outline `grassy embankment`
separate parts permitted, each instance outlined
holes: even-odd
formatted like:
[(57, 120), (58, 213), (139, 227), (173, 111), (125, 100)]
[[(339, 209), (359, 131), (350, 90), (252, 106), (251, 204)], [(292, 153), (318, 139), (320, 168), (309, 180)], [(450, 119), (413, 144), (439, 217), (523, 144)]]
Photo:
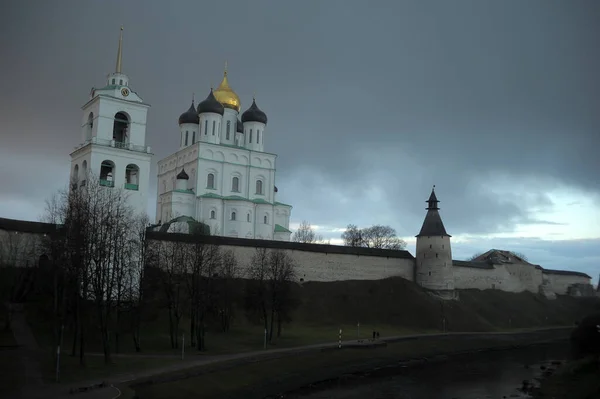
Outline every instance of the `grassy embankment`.
[[(338, 341), (338, 329), (342, 327), (344, 340), (356, 339), (358, 335), (357, 323), (360, 322), (360, 338), (369, 338), (373, 330), (379, 331), (382, 336), (406, 335), (442, 331), (444, 317), (447, 331), (498, 331), (532, 329), (556, 326), (572, 326), (575, 321), (599, 308), (599, 301), (590, 299), (562, 297), (552, 302), (532, 293), (511, 294), (495, 290), (481, 291), (461, 291), (459, 301), (441, 301), (432, 297), (411, 282), (397, 278), (375, 281), (351, 281), (327, 283), (307, 283), (293, 288), (300, 304), (293, 314), (291, 323), (284, 326), (283, 334), (270, 348), (280, 348)], [(63, 357), (63, 382), (104, 377), (141, 368), (146, 369), (181, 362), (176, 356), (182, 352), (170, 348), (169, 332), (166, 312), (155, 302), (145, 310), (142, 328), (142, 354), (167, 354), (174, 358), (113, 358), (114, 364), (105, 366), (101, 357), (87, 356), (88, 366), (84, 369), (77, 366), (77, 358)], [(186, 348), (187, 358), (261, 350), (263, 345), (263, 328), (247, 322), (243, 312), (243, 282), (240, 282), (236, 316), (229, 333), (219, 332), (218, 325), (209, 324), (206, 338), (207, 352), (199, 353), (191, 348)], [(53, 379), (52, 348), (52, 326), (48, 311), (39, 306), (30, 306), (28, 318), (41, 347), (47, 350), (47, 361), (42, 363), (48, 380)], [(101, 352), (100, 339), (91, 325), (87, 334), (87, 352)], [(123, 332), (120, 337), (120, 353), (134, 354), (131, 334)], [(66, 326), (63, 347), (70, 351), (73, 334)], [(183, 318), (180, 325), (189, 343), (189, 321)]]

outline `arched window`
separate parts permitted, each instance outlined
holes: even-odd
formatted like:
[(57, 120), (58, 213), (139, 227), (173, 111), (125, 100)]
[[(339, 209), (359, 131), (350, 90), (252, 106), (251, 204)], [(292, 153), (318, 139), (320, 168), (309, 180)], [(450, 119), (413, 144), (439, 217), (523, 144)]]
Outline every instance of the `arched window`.
[(232, 182), (232, 191), (235, 192), (239, 192), (239, 178), (237, 177), (233, 177)]
[(206, 136), (207, 134), (208, 126), (208, 122), (209, 121), (205, 120), (204, 133)]
[(165, 193), (167, 190), (167, 181), (165, 180), (163, 180), (163, 188), (162, 192)]
[(90, 112), (87, 123), (86, 128), (86, 134), (85, 139), (86, 141), (91, 139), (92, 137), (93, 127), (93, 123), (94, 117), (92, 112)]
[(186, 131), (185, 136), (185, 146), (189, 145), (188, 144), (188, 141), (189, 131)]
[(82, 163), (82, 174), (81, 186), (85, 186), (88, 173), (88, 167), (87, 162), (85, 159)]
[(214, 174), (210, 173), (209, 173), (207, 177), (207, 188), (212, 189), (214, 189)]
[(195, 131), (193, 131), (192, 134), (192, 144), (195, 144)]
[(268, 224), (268, 215), (265, 215), (263, 219), (264, 220), (264, 224)]
[(215, 133), (216, 125), (216, 121), (213, 120), (212, 127), (212, 134), (214, 137)]
[(251, 220), (251, 215), (249, 212), (247, 215), (247, 222), (250, 222)]
[(252, 129), (250, 129), (249, 138), (249, 143), (252, 143)]
[(139, 187), (139, 175), (140, 171), (138, 166), (134, 164), (130, 164), (126, 166), (125, 185), (125, 189), (138, 191)]
[(76, 188), (79, 181), (79, 166), (76, 164), (73, 170), (72, 181), (74, 188)]
[(261, 131), (257, 130), (257, 143), (260, 143), (260, 132)]
[(227, 121), (226, 130), (226, 139), (229, 140), (230, 138), (230, 128), (231, 122), (229, 121)]
[(123, 112), (119, 112), (114, 115), (113, 132), (113, 140), (118, 143), (128, 143), (129, 139), (128, 140), (129, 127), (130, 121), (128, 116)]
[(234, 221), (236, 220), (236, 212), (234, 211), (235, 212), (231, 212), (231, 220)]
[(263, 193), (263, 184), (262, 180), (257, 180), (256, 183), (256, 194), (258, 194), (262, 195)]
[(215, 210), (211, 210), (210, 215), (210, 219), (216, 219), (216, 214)]
[(115, 166), (113, 162), (109, 160), (106, 160), (101, 163), (100, 174), (100, 185), (110, 187), (114, 187), (114, 178)]

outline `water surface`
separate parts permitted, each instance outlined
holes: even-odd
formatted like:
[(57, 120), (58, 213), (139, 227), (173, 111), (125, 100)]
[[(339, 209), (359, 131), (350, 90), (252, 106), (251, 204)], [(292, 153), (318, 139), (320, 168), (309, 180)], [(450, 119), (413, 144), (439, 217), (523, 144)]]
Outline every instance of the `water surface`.
[(335, 399), (385, 399), (389, 398), (408, 399), (454, 399), (517, 398), (529, 398), (520, 389), (524, 380), (530, 380), (541, 375), (540, 365), (548, 365), (554, 360), (562, 360), (567, 358), (567, 346), (563, 344), (553, 344), (517, 349), (455, 356), (445, 361), (433, 362), (394, 369), (385, 377), (366, 377), (359, 380), (340, 380), (336, 383), (328, 384), (309, 393), (286, 395), (287, 398), (322, 399), (328, 398)]

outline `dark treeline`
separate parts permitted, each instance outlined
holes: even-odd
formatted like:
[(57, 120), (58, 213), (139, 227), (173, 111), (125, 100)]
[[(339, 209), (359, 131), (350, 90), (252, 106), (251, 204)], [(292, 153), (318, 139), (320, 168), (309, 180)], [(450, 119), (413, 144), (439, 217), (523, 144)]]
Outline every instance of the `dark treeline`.
[[(54, 234), (46, 234), (42, 239), (22, 234), (13, 234), (0, 240), (1, 300), (7, 304), (35, 302), (44, 308), (51, 325), (54, 347), (68, 348), (71, 356), (78, 356), (82, 367), (86, 362), (86, 352), (91, 342), (102, 349), (106, 363), (111, 362), (111, 354), (121, 352), (125, 345), (132, 345), (136, 352), (143, 351), (144, 316), (163, 308), (169, 322), (152, 328), (163, 328), (169, 333), (171, 349), (180, 347), (180, 333), (184, 321), (189, 321), (190, 340), (185, 343), (201, 351), (206, 350), (206, 330), (208, 325), (215, 326), (224, 334), (230, 331), (236, 308), (243, 308), (247, 319), (264, 327), (268, 332), (268, 342), (281, 335), (282, 323), (291, 321), (290, 312), (298, 304), (291, 294), (291, 285), (295, 279), (293, 262), (283, 250), (257, 249), (253, 257), (242, 264), (233, 251), (200, 242), (157, 241), (150, 243), (145, 237), (150, 224), (147, 215), (135, 215), (128, 206), (125, 189), (103, 187), (89, 175), (86, 186), (59, 192), (48, 200), (43, 221), (60, 226)], [(10, 329), (10, 310), (4, 327)], [(33, 261), (39, 254), (43, 254), (39, 262)], [(131, 341), (123, 342), (124, 336), (131, 337)], [(206, 234), (199, 230), (190, 234)], [(244, 304), (239, 306), (240, 294)], [(66, 332), (71, 340), (65, 342)]]

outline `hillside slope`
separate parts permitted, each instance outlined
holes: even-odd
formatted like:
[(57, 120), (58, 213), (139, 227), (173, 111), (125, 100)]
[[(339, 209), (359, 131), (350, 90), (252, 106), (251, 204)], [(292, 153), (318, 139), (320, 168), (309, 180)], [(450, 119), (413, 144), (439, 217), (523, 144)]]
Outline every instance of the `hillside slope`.
[(489, 331), (513, 328), (525, 328), (561, 325), (572, 325), (586, 315), (600, 309), (600, 298), (577, 298), (561, 296), (554, 300), (549, 300), (539, 295), (526, 292), (520, 293), (509, 293), (497, 290), (461, 290), (457, 301), (445, 301), (435, 298), (413, 283), (400, 277), (373, 281), (309, 282), (295, 288), (301, 303), (294, 315), (294, 322), (310, 324), (355, 324), (359, 322), (367, 324), (381, 324), (404, 327), (417, 330), (441, 330), (443, 326), (442, 318), (446, 318), (446, 331)]

